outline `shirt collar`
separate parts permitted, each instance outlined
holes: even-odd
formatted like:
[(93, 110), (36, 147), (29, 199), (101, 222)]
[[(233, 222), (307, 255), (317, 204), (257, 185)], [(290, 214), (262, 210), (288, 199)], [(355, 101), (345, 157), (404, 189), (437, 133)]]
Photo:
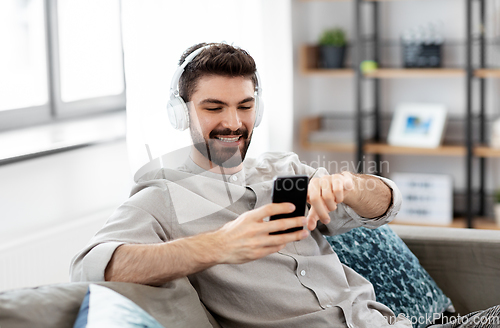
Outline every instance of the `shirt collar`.
[(230, 183), (242, 186), (245, 186), (245, 171), (244, 164), (242, 169), (236, 173), (231, 175), (221, 174), (208, 171), (198, 165), (192, 160), (191, 156), (188, 156), (184, 164), (184, 168), (185, 168), (187, 172), (197, 175), (199, 175), (214, 179), (221, 180)]

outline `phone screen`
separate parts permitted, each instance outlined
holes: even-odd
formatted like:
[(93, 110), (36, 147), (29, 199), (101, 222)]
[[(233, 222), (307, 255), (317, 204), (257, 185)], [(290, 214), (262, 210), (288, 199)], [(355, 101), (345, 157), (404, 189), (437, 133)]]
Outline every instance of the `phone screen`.
[[(277, 177), (274, 182), (272, 198), (272, 203), (278, 203), (289, 202), (295, 204), (295, 211), (291, 213), (275, 215), (270, 217), (270, 220), (272, 220), (303, 216), (305, 215), (309, 177), (305, 175), (300, 175), (294, 176)], [(269, 234), (278, 234), (294, 232), (303, 229), (303, 227), (298, 227), (271, 233)]]

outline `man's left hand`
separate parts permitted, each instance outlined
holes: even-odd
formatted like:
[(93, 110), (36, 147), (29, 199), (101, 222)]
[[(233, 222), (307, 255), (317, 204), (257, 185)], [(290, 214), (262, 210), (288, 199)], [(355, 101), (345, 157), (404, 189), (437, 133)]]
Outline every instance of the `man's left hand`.
[(333, 211), (337, 208), (337, 204), (344, 202), (348, 196), (354, 192), (355, 185), (354, 181), (355, 177), (349, 172), (346, 171), (339, 174), (327, 175), (320, 178), (312, 178), (309, 183), (308, 188), (308, 194), (307, 201), (311, 206), (307, 219), (307, 226), (310, 231), (315, 230), (318, 220), (327, 225), (330, 221), (329, 212)]

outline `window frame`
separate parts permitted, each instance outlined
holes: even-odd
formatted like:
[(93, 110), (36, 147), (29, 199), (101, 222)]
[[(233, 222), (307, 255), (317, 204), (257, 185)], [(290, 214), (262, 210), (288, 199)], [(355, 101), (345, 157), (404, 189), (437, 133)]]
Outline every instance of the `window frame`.
[[(123, 38), (120, 39), (122, 58), (122, 66), (124, 90), (118, 95), (114, 95), (90, 98), (69, 102), (63, 102), (61, 96), (60, 60), (59, 55), (58, 22), (58, 11), (57, 4), (58, 0), (43, 0), (44, 16), (45, 43), (47, 78), (47, 103), (42, 105), (20, 108), (11, 109), (0, 111), (0, 132), (55, 122), (61, 120), (92, 116), (98, 114), (108, 112), (125, 110), (126, 99), (125, 94), (126, 89), (123, 52)], [(120, 33), (122, 33), (121, 0), (118, 0), (120, 9), (119, 11)]]

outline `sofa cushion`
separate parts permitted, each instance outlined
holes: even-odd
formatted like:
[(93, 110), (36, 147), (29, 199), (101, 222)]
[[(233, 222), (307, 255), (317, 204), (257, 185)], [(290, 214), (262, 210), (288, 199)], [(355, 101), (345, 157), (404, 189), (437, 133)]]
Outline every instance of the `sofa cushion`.
[(146, 328), (165, 328), (161, 324), (150, 315), (132, 301), (118, 293), (106, 287), (94, 284), (91, 284), (83, 301), (77, 318), (73, 328), (97, 328), (101, 327), (112, 328), (135, 328), (139, 327)]
[[(80, 306), (88, 289), (90, 283), (86, 282), (52, 285), (14, 290), (0, 293), (0, 327), (17, 328), (33, 327), (42, 328), (71, 328), (76, 320)], [(109, 282), (101, 282), (96, 284), (108, 287), (126, 297), (142, 308), (165, 327), (203, 327), (212, 328), (205, 311), (194, 289), (186, 278), (172, 281), (161, 288), (129, 283)]]
[(391, 308), (396, 315), (403, 314), (412, 321), (415, 327), (421, 328), (429, 324), (435, 314), (441, 314), (446, 310), (453, 311), (451, 301), (441, 290), (401, 239), (386, 224), (384, 226), (372, 230), (362, 227), (354, 229), (341, 235), (325, 237), (329, 242), (341, 261), (363, 276), (373, 284), (377, 301)]

